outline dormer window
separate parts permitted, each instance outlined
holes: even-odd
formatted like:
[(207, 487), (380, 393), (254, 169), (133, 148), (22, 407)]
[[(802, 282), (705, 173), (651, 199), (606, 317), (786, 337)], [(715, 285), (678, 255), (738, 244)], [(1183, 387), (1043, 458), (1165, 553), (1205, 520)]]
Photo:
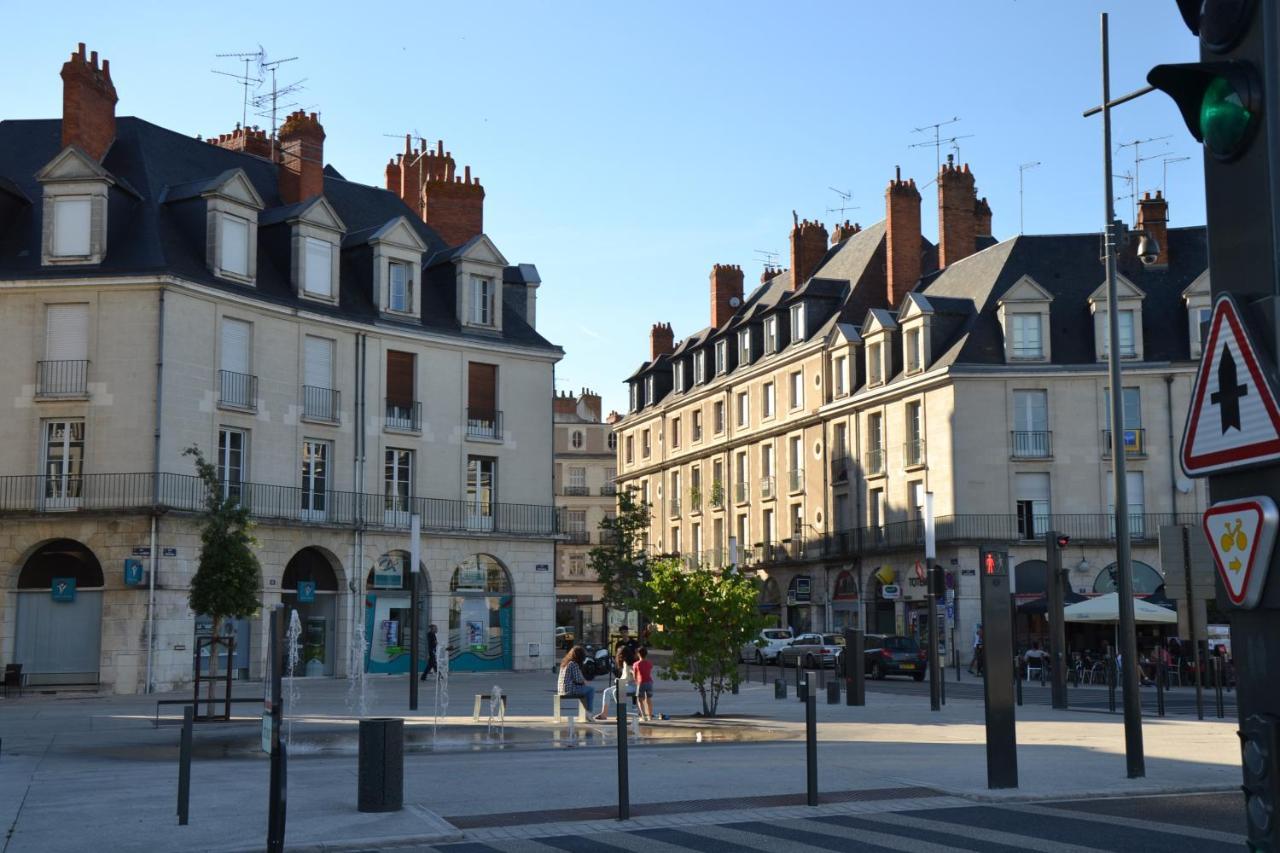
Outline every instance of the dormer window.
[(884, 375), (882, 355), (883, 346), (879, 341), (867, 345), (867, 373), (869, 385), (878, 385), (884, 383)]
[(685, 377), (686, 366), (685, 362), (681, 361), (676, 363), (674, 367), (674, 377), (675, 389), (677, 393), (683, 392), (686, 386)]
[[(1121, 309), (1118, 313), (1118, 342), (1119, 354), (1122, 359), (1137, 358), (1135, 331), (1135, 311), (1127, 309)], [(1099, 311), (1102, 325), (1101, 352), (1103, 358), (1109, 357), (1110, 331), (1108, 323), (1108, 315), (1106, 311)]]
[(741, 329), (738, 334), (738, 364), (745, 365), (749, 363), (751, 359), (751, 350), (750, 329)]
[(726, 373), (728, 368), (728, 341), (723, 339), (716, 342), (715, 349), (715, 370), (717, 375), (722, 375)]
[(478, 276), (471, 276), (471, 322), (476, 325), (489, 326), (494, 325), (494, 286), (492, 278)]
[(68, 146), (36, 174), (36, 178), (42, 184), (43, 204), (42, 263), (46, 265), (69, 264), (96, 264), (101, 262), (106, 251), (108, 199), (109, 188), (115, 183), (111, 175), (76, 147)]
[(905, 330), (903, 341), (906, 369), (907, 374), (912, 374), (920, 371), (922, 363), (921, 352), (921, 336), (919, 327)]
[(791, 332), (791, 340), (792, 344), (800, 343), (806, 338), (805, 319), (804, 303), (798, 303), (791, 306), (790, 312)]
[(848, 386), (847, 379), (847, 358), (843, 355), (837, 355), (832, 358), (832, 375), (833, 395), (836, 397), (842, 397), (846, 395)]
[(1015, 359), (1044, 359), (1042, 327), (1042, 316), (1038, 313), (1013, 313), (1011, 317), (1011, 330), (1012, 334), (1011, 353)]
[(413, 311), (412, 292), (412, 282), (409, 264), (397, 261), (391, 261), (388, 266), (389, 282), (389, 310), (404, 313), (409, 313)]
[(655, 378), (651, 375), (645, 378), (645, 401), (646, 405), (652, 405), (655, 401)]
[(769, 316), (764, 323), (764, 350), (765, 354), (769, 354), (777, 352), (778, 348), (778, 318), (775, 316)]
[(251, 228), (248, 219), (224, 213), (219, 215), (220, 234), (218, 267), (223, 271), (244, 278), (250, 278), (250, 238)]
[(1023, 361), (1049, 362), (1052, 358), (1051, 341), (1048, 332), (1050, 327), (1051, 305), (1054, 299), (1053, 295), (1030, 276), (1024, 275), (1014, 283), (998, 301), (998, 316), (1002, 327), (1006, 362)]
[(1185, 302), (1188, 316), (1189, 352), (1191, 358), (1200, 358), (1208, 331), (1208, 324), (1212, 317), (1212, 298), (1208, 270), (1204, 270), (1187, 288), (1182, 291), (1182, 296)]
[[(1123, 275), (1118, 275), (1116, 279), (1118, 339), (1118, 354), (1121, 359), (1142, 360), (1144, 356), (1142, 333), (1142, 304), (1146, 294)], [(1106, 361), (1110, 356), (1110, 330), (1106, 287), (1104, 283), (1090, 296), (1089, 300), (1094, 322), (1095, 352), (1098, 361)]]
[(305, 237), (304, 242), (304, 266), (303, 270), (304, 284), (304, 292), (308, 295), (331, 300), (334, 295), (334, 243), (314, 237)]
[(697, 385), (706, 382), (706, 359), (707, 355), (705, 350), (698, 352), (694, 358), (694, 380)]
[(91, 251), (91, 210), (92, 200), (88, 197), (78, 197), (55, 198), (53, 205), (54, 222), (52, 254), (59, 259), (87, 257)]

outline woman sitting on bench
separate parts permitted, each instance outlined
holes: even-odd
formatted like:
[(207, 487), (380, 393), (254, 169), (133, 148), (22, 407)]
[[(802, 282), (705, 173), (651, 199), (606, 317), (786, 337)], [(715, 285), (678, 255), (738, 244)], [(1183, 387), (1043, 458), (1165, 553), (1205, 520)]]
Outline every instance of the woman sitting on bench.
[(558, 694), (563, 697), (579, 697), (589, 716), (592, 712), (594, 700), (595, 688), (587, 683), (581, 668), (586, 656), (582, 646), (575, 645), (566, 654), (560, 663), (557, 687)]

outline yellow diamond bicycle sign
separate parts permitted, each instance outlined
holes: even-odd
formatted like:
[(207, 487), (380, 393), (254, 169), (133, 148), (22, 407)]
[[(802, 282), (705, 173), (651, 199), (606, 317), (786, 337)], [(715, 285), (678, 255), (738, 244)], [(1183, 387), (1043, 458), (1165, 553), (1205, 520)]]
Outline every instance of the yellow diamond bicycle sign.
[(1256, 606), (1264, 589), (1274, 543), (1279, 514), (1273, 500), (1265, 495), (1214, 503), (1203, 515), (1203, 530), (1213, 552), (1217, 568), (1230, 601), (1241, 608), (1252, 608)]

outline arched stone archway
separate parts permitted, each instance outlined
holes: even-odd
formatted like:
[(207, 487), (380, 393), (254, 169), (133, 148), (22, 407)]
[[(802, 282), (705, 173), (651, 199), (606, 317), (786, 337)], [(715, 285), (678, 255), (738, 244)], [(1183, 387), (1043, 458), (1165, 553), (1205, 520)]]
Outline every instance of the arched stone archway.
[[(1132, 564), (1133, 582), (1133, 591), (1135, 595), (1148, 595), (1156, 592), (1164, 583), (1163, 576), (1156, 569), (1142, 561), (1134, 560)], [(1093, 593), (1105, 593), (1116, 592), (1118, 588), (1118, 579), (1115, 575), (1116, 563), (1112, 563), (1098, 572), (1093, 585)]]
[(20, 568), (17, 579), (17, 612), (14, 663), (21, 664), (30, 685), (76, 684), (97, 684), (99, 676), (102, 623), (102, 599), (105, 580), (100, 562), (89, 548), (76, 540), (57, 539), (41, 544), (31, 551)]
[(507, 669), (513, 668), (513, 597), (511, 576), (505, 565), (491, 555), (481, 553), (467, 558), (455, 568), (450, 581), (450, 601), (448, 645), (454, 649), (450, 654), (450, 667), (463, 671), (477, 671)]
[(335, 674), (335, 664), (337, 659), (338, 603), (342, 586), (339, 579), (341, 566), (336, 557), (326, 550), (315, 546), (309, 546), (298, 551), (287, 563), (281, 581), (281, 600), (288, 612), (297, 610), (301, 627), (299, 675), (312, 676), (331, 676)]
[[(391, 550), (379, 556), (365, 576), (364, 609), (366, 643), (365, 658), (365, 671), (380, 673), (408, 673), (411, 663), (411, 603), (414, 579), (409, 569), (410, 553), (404, 550)], [(419, 668), (424, 669), (427, 663), (426, 638), (429, 619), (429, 577), (424, 564), (420, 562), (416, 580), (419, 645)]]
[(782, 596), (776, 578), (768, 577), (764, 581), (760, 591), (759, 600), (759, 609), (762, 615), (768, 619), (770, 627), (781, 627), (781, 612)]

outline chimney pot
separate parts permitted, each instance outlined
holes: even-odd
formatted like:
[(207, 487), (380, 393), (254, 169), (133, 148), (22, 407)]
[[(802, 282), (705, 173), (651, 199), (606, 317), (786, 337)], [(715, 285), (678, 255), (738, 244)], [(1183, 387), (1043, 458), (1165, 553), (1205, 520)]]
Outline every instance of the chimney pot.
[(98, 55), (96, 51), (92, 52), (92, 61), (86, 61), (86, 46), (80, 42), (78, 49), (62, 67), (60, 74), (63, 81), (63, 110), (61, 126), (61, 146), (76, 145), (100, 163), (115, 138), (115, 108), (118, 97), (104, 61), (102, 70), (97, 67)]
[(913, 180), (902, 181), (899, 168), (895, 179), (886, 191), (886, 297), (889, 309), (897, 309), (906, 293), (914, 288), (922, 275), (922, 244), (920, 218), (920, 196)]
[(792, 290), (798, 289), (815, 274), (825, 254), (828, 240), (828, 233), (824, 225), (817, 221), (805, 219), (793, 228), (790, 237), (792, 281)]
[(325, 132), (314, 111), (308, 116), (304, 111), (298, 110), (288, 116), (279, 131), (281, 159), (278, 182), (281, 199), (286, 204), (293, 204), (322, 194), (324, 189), (323, 162), (323, 147)]
[(966, 163), (962, 168), (944, 168), (938, 177), (938, 199), (939, 267), (945, 267), (976, 252), (976, 191), (973, 176)]

